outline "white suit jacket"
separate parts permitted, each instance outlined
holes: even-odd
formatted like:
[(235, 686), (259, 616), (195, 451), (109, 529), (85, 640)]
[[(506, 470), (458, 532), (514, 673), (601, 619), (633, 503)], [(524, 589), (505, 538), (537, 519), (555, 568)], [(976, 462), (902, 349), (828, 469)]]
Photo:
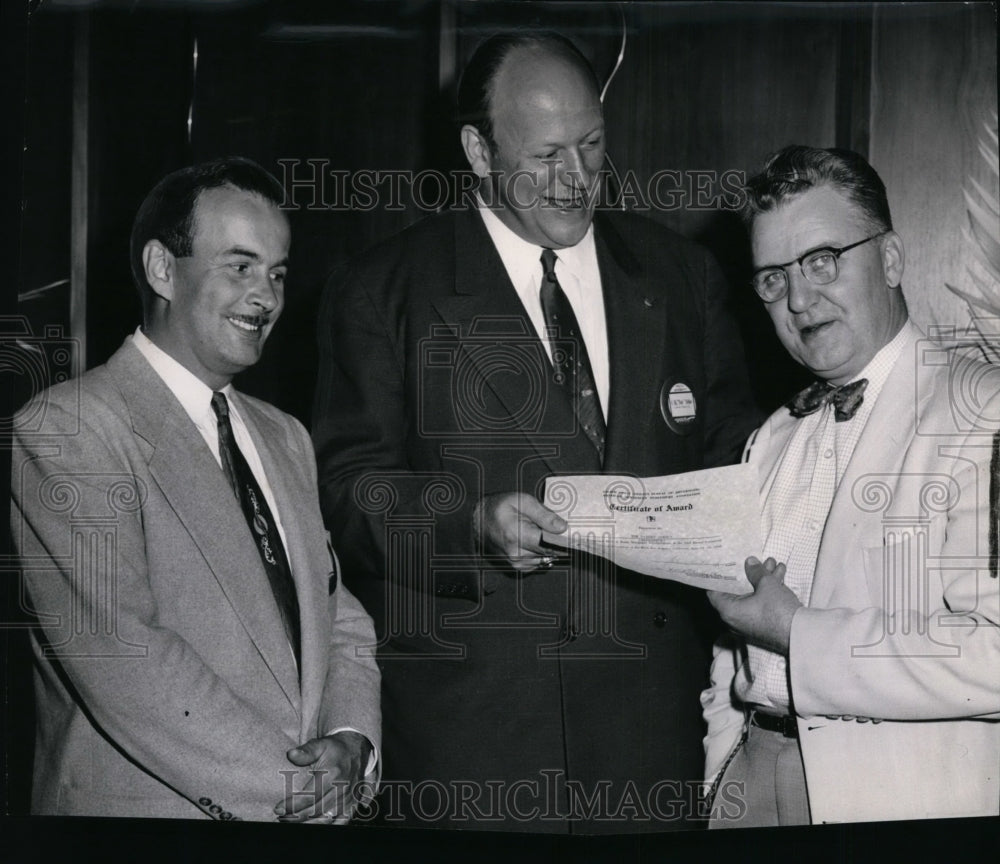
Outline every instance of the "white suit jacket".
[(128, 341), (105, 365), (38, 395), (18, 416), (12, 462), (12, 530), (32, 606), (41, 626), (32, 632), (36, 678), (37, 729), (32, 810), (38, 814), (274, 820), (273, 806), (286, 796), (287, 750), (339, 727), (354, 727), (379, 746), (379, 675), (373, 659), (358, 648), (375, 644), (371, 619), (338, 580), (319, 510), (315, 462), (310, 440), (302, 424), (268, 404), (236, 393), (239, 409), (257, 449), (282, 516), (300, 613), (302, 670), (298, 671), (267, 578), (243, 515), (207, 445), (175, 397), (134, 345)]
[[(986, 815), (1000, 813), (1000, 581), (991, 555), (990, 478), (995, 429), (1000, 425), (1000, 368), (964, 360), (927, 339), (909, 338), (879, 397), (835, 495), (823, 533), (809, 606), (798, 610), (793, 619), (789, 655), (790, 680), (813, 823)], [(719, 646), (713, 663), (712, 686), (701, 696), (709, 729), (706, 739), (707, 776), (714, 774), (739, 737), (744, 717), (730, 699), (732, 680), (746, 652)], [(758, 467), (762, 501), (769, 492), (778, 461), (797, 422), (784, 407), (769, 418), (748, 443), (747, 460)]]

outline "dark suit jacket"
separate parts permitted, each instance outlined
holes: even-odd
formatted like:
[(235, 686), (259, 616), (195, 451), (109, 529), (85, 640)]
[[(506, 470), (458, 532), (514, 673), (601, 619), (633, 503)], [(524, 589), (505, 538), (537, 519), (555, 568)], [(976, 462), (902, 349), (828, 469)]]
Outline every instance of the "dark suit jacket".
[(208, 447), (177, 400), (134, 345), (128, 342), (104, 365), (41, 394), (23, 409), (16, 424), (12, 485), (12, 532), (40, 628), (31, 634), (36, 663), (37, 734), (32, 811), (41, 814), (274, 820), (272, 809), (285, 795), (286, 750), (311, 738), (348, 725), (379, 741), (378, 669), (355, 650), (373, 639), (371, 621), (351, 594), (332, 579), (334, 568), (318, 508), (314, 461), (309, 436), (298, 422), (269, 405), (238, 393), (233, 397), (257, 448), (283, 522), (301, 616), (301, 675), (297, 671), (267, 578), (245, 519)]
[[(707, 678), (705, 598), (697, 591), (610, 567), (604, 561), (577, 556), (571, 565), (524, 577), (476, 555), (472, 539), (470, 509), (485, 494), (519, 490), (539, 496), (545, 476), (602, 471), (652, 477), (735, 461), (758, 416), (749, 396), (740, 339), (724, 308), (724, 286), (719, 270), (704, 250), (646, 219), (618, 213), (597, 215), (595, 233), (607, 318), (611, 377), (608, 437), (603, 467), (563, 392), (549, 386), (550, 365), (478, 213), (467, 210), (429, 218), (368, 252), (330, 279), (319, 322), (321, 361), (314, 425), (324, 517), (344, 555), (345, 579), (375, 618), (384, 684), (386, 777), (446, 783), (499, 781), (505, 789), (555, 776), (578, 783), (585, 799), (611, 783), (609, 813), (581, 820), (587, 830), (663, 829), (683, 824), (685, 781), (699, 778), (702, 758), (698, 695)], [(531, 818), (504, 811), (495, 822), (482, 815), (494, 805), (444, 816), (458, 827), (564, 829), (577, 792), (562, 787), (543, 792), (546, 803), (516, 805)], [(697, 403), (696, 421), (680, 434), (667, 426), (660, 410), (661, 391), (677, 381), (691, 387)], [(644, 795), (661, 779), (678, 784), (660, 795), (661, 816), (642, 824), (616, 806), (632, 780)], [(417, 818), (437, 816), (423, 803)]]

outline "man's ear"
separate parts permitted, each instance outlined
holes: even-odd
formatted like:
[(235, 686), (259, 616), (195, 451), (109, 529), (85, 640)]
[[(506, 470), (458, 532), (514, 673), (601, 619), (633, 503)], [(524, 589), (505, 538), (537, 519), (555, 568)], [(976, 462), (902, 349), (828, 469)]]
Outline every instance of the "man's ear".
[(901, 285), (905, 262), (905, 255), (902, 240), (894, 231), (890, 231), (883, 240), (882, 247), (882, 255), (883, 267), (887, 285), (891, 288), (897, 288)]
[(487, 177), (492, 167), (492, 154), (486, 141), (476, 127), (466, 123), (461, 130), (461, 142), (464, 152), (472, 170), (481, 178)]
[(148, 284), (156, 295), (169, 302), (173, 300), (175, 259), (171, 252), (157, 239), (151, 239), (144, 246), (142, 256), (145, 277)]

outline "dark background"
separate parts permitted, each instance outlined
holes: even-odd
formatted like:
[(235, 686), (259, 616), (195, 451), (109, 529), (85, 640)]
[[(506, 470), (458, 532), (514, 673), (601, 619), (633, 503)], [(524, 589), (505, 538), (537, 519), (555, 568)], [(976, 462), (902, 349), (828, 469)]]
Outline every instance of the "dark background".
[[(906, 295), (917, 324), (965, 326), (969, 312), (943, 285), (963, 283), (968, 255), (960, 231), (966, 217), (961, 191), (968, 177), (994, 183), (979, 161), (975, 139), (984, 121), (996, 127), (996, 10), (992, 4), (559, 3), (461, 2), (454, 0), (346, 0), (320, 3), (255, 0), (128, 0), (93, 2), (4, 0), (5, 208), (20, 225), (5, 235), (9, 281), (3, 313), (25, 316), (36, 336), (53, 324), (76, 343), (79, 370), (105, 361), (141, 319), (128, 264), (128, 232), (144, 193), (164, 174), (185, 164), (229, 153), (250, 156), (286, 180), (280, 160), (298, 160), (296, 180), (309, 175), (309, 158), (343, 171), (464, 169), (452, 102), (459, 71), (481, 37), (512, 26), (545, 26), (571, 35), (604, 79), (611, 72), (627, 31), (624, 58), (605, 98), (609, 155), (616, 169), (644, 181), (658, 170), (754, 172), (768, 152), (791, 142), (851, 147), (866, 155), (886, 181), (898, 229), (908, 245)], [(291, 212), (293, 242), (286, 310), (261, 363), (243, 375), (237, 385), (309, 422), (316, 361), (315, 311), (326, 274), (336, 264), (425, 214), (407, 194), (401, 210), (308, 208), (309, 189), (298, 188)], [(803, 384), (804, 377), (777, 345), (770, 324), (747, 285), (749, 246), (734, 214), (723, 207), (695, 207), (689, 198), (681, 207), (649, 212), (651, 217), (712, 248), (733, 284), (732, 302), (743, 331), (756, 397), (768, 412)], [(27, 813), (33, 726), (29, 663), (16, 578), (4, 581), (4, 750), (5, 813)], [(788, 854), (825, 836), (818, 860), (845, 860), (867, 846), (865, 827), (752, 833)], [(2, 396), (14, 408), (37, 386), (2, 361)], [(650, 840), (625, 847), (637, 858), (658, 847)], [(960, 826), (958, 819), (947, 824), (975, 837), (984, 821)], [(61, 830), (68, 837), (93, 820), (71, 820)], [(692, 851), (697, 841), (672, 840), (670, 849)], [(466, 850), (472, 841), (449, 838), (452, 850)], [(175, 858), (191, 852), (176, 835)], [(913, 827), (897, 837), (931, 838)], [(14, 860), (29, 860), (31, 850), (19, 847)], [(338, 835), (353, 849), (355, 830)]]

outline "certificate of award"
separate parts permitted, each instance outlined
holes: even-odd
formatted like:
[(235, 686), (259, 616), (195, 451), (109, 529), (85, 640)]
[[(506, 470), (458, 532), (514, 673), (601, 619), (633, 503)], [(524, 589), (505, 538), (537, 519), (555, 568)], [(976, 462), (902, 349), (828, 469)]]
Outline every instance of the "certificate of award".
[(551, 545), (584, 551), (607, 558), (620, 567), (698, 587), (741, 595), (753, 591), (742, 568), (747, 556), (761, 556), (760, 508), (756, 467), (742, 464), (653, 478), (610, 475), (553, 476), (546, 479), (543, 504), (569, 522), (569, 529), (561, 534), (543, 533), (543, 539)]

